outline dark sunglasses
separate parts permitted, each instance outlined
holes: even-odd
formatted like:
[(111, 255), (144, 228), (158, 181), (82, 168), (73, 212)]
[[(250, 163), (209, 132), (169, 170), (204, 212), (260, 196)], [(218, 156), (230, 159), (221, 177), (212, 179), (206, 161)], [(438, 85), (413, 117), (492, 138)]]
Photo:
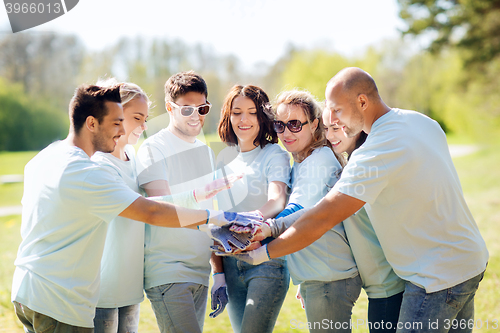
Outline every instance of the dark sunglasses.
[(298, 133), (302, 130), (302, 126), (309, 123), (309, 121), (307, 121), (303, 123), (299, 120), (291, 120), (286, 123), (286, 125), (283, 121), (274, 120), (273, 122), (274, 130), (278, 133), (280, 134), (284, 132), (286, 127), (288, 128), (290, 132), (294, 133)]
[(180, 110), (181, 115), (187, 117), (191, 116), (195, 110), (197, 111), (199, 115), (203, 116), (208, 114), (212, 105), (208, 100), (205, 104), (198, 106), (179, 106), (177, 105), (173, 102), (168, 102), (171, 104), (175, 107), (179, 108)]

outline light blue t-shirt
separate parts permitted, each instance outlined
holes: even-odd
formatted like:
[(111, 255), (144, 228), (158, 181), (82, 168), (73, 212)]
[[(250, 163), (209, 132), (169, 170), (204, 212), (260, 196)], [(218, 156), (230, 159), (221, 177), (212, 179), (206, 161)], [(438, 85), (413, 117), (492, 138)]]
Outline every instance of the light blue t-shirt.
[(369, 298), (386, 298), (402, 292), (405, 288), (405, 284), (403, 280), (397, 276), (388, 262), (381, 247), (372, 225), (364, 208), (361, 208), (357, 213), (348, 218), (343, 222), (345, 231), (361, 277), (363, 282), (363, 287)]
[(459, 284), (485, 271), (488, 255), (485, 243), (471, 214), (464, 199), (459, 179), (450, 155), (445, 135), (437, 122), (422, 114), (412, 111), (393, 109), (375, 121), (365, 143), (353, 153), (339, 180), (332, 189), (366, 202), (365, 208), (387, 259), (397, 275), (410, 282), (425, 289), (427, 293), (436, 292)]
[[(114, 308), (137, 304), (143, 301), (144, 242), (145, 223), (139, 222), (118, 216), (109, 224), (101, 266), (101, 281), (99, 299), (97, 307), (104, 308)], [(108, 153), (96, 152), (91, 159), (110, 171), (123, 181), (132, 190), (139, 193), (135, 162), (135, 150), (130, 144), (124, 149), (130, 161), (124, 161)]]
[[(217, 169), (217, 175), (219, 178), (234, 173), (244, 173), (243, 178), (235, 183), (229, 190), (220, 192), (217, 196), (218, 204), (218, 208), (225, 211), (242, 212), (257, 210), (267, 203), (268, 199), (268, 188), (270, 183), (274, 181), (278, 181), (290, 186), (290, 158), (288, 153), (277, 144), (266, 144), (263, 149), (259, 146), (248, 152), (240, 152), (230, 161), (226, 161), (222, 164), (218, 162)], [(229, 151), (236, 149), (230, 146), (224, 149)], [(224, 150), (219, 155), (224, 155)]]
[[(305, 281), (335, 281), (356, 276), (358, 272), (350, 247), (345, 235), (343, 224), (341, 223), (328, 231), (314, 243), (299, 251), (286, 256), (288, 268), (294, 284), (299, 284)], [(289, 203), (296, 203), (305, 208), (309, 208), (313, 206), (325, 196), (337, 181), (340, 173), (341, 167), (332, 150), (326, 146), (314, 150), (310, 156), (300, 163), (295, 162), (292, 168), (292, 192), (289, 199)]]
[[(187, 204), (185, 200), (178, 199), (173, 195), (203, 187), (214, 180), (214, 158), (212, 150), (198, 139), (192, 144), (177, 137), (167, 129), (164, 129), (145, 140), (138, 151), (137, 160), (138, 181), (140, 186), (155, 180), (163, 180), (168, 181), (174, 204), (181, 206)], [(147, 225), (145, 229), (145, 239), (144, 288), (148, 289), (153, 287), (171, 283), (191, 282), (208, 286), (209, 282), (210, 268), (209, 260), (211, 255), (209, 248), (213, 243), (206, 233), (196, 230), (184, 228), (165, 228)], [(213, 209), (213, 200), (207, 200), (186, 208)]]
[(23, 206), (21, 232), (22, 240), (15, 263), (16, 267), (13, 280), (12, 299), (38, 312), (70, 325), (92, 328), (94, 315), (99, 293), (100, 267), (108, 223), (112, 220), (140, 196), (124, 184), (123, 180), (91, 161), (87, 154), (80, 148), (68, 145), (67, 141), (59, 141), (50, 145), (34, 157), (25, 167)]

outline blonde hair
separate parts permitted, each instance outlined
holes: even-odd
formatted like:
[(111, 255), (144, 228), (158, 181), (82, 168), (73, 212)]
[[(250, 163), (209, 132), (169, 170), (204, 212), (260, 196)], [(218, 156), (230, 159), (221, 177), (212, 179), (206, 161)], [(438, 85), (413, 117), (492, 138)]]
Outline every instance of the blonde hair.
[(331, 150), (331, 145), (326, 138), (323, 127), (322, 116), (322, 109), (320, 105), (310, 92), (303, 90), (294, 89), (292, 90), (281, 92), (276, 99), (273, 110), (275, 118), (277, 109), (281, 104), (288, 105), (295, 105), (300, 107), (304, 112), (310, 124), (312, 124), (316, 118), (318, 121), (318, 125), (314, 131), (312, 140), (309, 146), (303, 152), (291, 153), (295, 162), (301, 162), (311, 155), (315, 149), (325, 146), (329, 146)]
[(120, 87), (120, 91), (121, 103), (124, 108), (127, 103), (135, 99), (143, 98), (146, 102), (149, 108), (152, 103), (146, 93), (136, 84), (129, 82), (118, 82), (116, 78), (110, 78), (106, 79), (99, 79), (96, 85), (103, 87), (109, 87), (118, 85)]

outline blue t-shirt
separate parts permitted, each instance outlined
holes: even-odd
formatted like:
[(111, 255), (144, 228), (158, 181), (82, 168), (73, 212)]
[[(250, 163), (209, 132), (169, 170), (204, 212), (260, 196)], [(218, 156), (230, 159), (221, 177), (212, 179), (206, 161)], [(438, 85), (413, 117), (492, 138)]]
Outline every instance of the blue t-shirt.
[[(287, 255), (287, 264), (294, 284), (299, 284), (305, 281), (335, 281), (356, 276), (358, 272), (353, 256), (345, 235), (343, 224), (340, 223), (326, 233), (319, 239), (307, 247), (297, 252)], [(332, 150), (326, 146), (314, 150), (310, 156), (300, 163), (295, 162), (292, 168), (292, 192), (288, 202), (298, 204), (305, 208), (309, 208), (313, 206), (325, 196), (337, 181), (340, 173), (341, 167)]]

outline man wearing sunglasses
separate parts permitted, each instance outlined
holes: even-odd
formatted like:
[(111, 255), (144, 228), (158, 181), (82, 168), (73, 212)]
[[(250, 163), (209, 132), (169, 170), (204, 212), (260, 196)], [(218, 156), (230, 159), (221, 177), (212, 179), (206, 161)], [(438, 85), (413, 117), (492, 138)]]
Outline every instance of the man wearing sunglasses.
[[(138, 150), (137, 159), (138, 182), (148, 196), (158, 196), (182, 193), (204, 186), (214, 180), (214, 156), (212, 150), (196, 138), (201, 132), (206, 116), (210, 110), (211, 105), (207, 99), (208, 92), (206, 83), (200, 75), (190, 71), (175, 74), (168, 79), (165, 85), (165, 104), (170, 120), (168, 127), (149, 137)], [(207, 299), (210, 270), (209, 262), (211, 254), (208, 247), (213, 243), (206, 234), (197, 230), (186, 229), (182, 232), (157, 228), (146, 228), (145, 247), (144, 288), (153, 308), (161, 332), (201, 332), (203, 328)], [(212, 209), (212, 199), (202, 201), (194, 195), (194, 200), (174, 203), (184, 207), (195, 207)]]

